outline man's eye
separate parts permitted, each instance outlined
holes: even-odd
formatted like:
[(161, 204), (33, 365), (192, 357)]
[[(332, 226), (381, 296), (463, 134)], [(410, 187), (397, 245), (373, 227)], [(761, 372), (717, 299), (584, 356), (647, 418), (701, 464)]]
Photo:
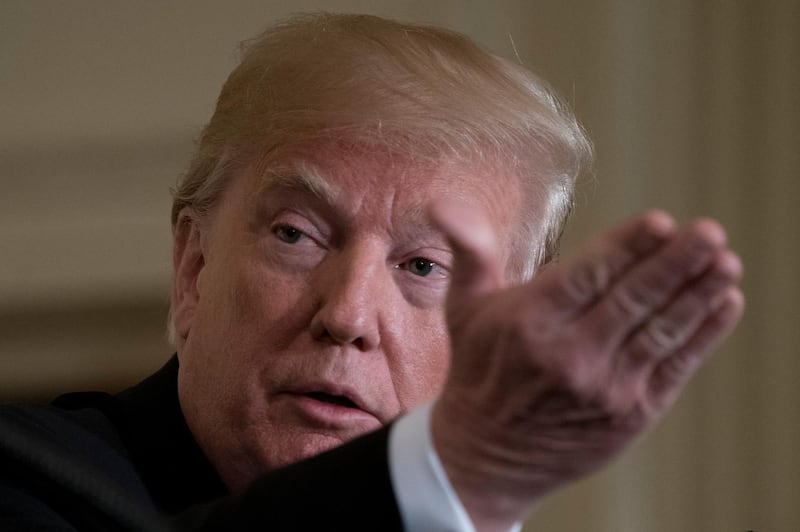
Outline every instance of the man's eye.
[(436, 264), (428, 259), (418, 257), (409, 260), (405, 266), (407, 270), (416, 275), (421, 276), (426, 276), (430, 274), (433, 270)]
[(284, 242), (292, 244), (298, 242), (302, 238), (303, 234), (300, 230), (294, 227), (285, 225), (277, 227), (274, 231), (277, 237)]

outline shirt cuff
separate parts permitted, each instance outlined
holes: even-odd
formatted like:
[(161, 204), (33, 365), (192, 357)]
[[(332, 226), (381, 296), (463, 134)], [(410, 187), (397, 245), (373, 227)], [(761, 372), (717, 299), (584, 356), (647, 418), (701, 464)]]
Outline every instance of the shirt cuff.
[[(428, 531), (433, 532), (476, 532), (467, 513), (457, 496), (434, 449), (430, 429), (430, 417), (433, 403), (428, 403), (397, 420), (392, 427), (389, 438), (389, 465), (392, 485), (406, 532)], [(518, 532), (521, 528), (521, 524), (516, 524), (509, 532)]]

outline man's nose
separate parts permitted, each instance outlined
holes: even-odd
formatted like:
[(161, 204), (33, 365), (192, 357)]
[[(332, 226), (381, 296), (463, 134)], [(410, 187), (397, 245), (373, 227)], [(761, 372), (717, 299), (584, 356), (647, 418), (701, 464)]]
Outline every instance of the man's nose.
[(385, 312), (388, 301), (387, 297), (392, 288), (392, 280), (385, 261), (380, 255), (363, 251), (347, 253), (340, 252), (334, 257), (330, 257), (321, 265), (322, 270), (317, 277), (315, 288), (318, 292), (319, 307), (311, 322), (311, 332), (314, 339), (331, 341), (338, 344), (350, 344), (362, 351), (368, 351), (378, 346), (381, 339), (381, 317)]

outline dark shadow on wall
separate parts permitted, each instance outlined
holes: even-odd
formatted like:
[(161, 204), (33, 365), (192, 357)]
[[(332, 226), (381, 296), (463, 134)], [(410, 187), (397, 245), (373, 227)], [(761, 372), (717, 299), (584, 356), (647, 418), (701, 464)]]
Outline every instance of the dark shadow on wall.
[(139, 301), (135, 302), (118, 302), (58, 308), (29, 309), (18, 311), (7, 309), (0, 311), (0, 401), (19, 400), (46, 401), (63, 392), (87, 390), (117, 391), (135, 383), (165, 362), (172, 352), (165, 334), (168, 309), (166, 301)]

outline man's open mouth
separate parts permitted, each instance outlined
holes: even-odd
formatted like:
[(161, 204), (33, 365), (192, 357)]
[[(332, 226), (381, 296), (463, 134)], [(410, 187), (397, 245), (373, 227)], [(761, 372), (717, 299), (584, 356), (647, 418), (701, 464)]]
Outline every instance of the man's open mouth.
[(358, 406), (350, 399), (344, 396), (338, 395), (334, 395), (322, 392), (310, 392), (303, 395), (319, 401), (351, 408), (358, 408)]

